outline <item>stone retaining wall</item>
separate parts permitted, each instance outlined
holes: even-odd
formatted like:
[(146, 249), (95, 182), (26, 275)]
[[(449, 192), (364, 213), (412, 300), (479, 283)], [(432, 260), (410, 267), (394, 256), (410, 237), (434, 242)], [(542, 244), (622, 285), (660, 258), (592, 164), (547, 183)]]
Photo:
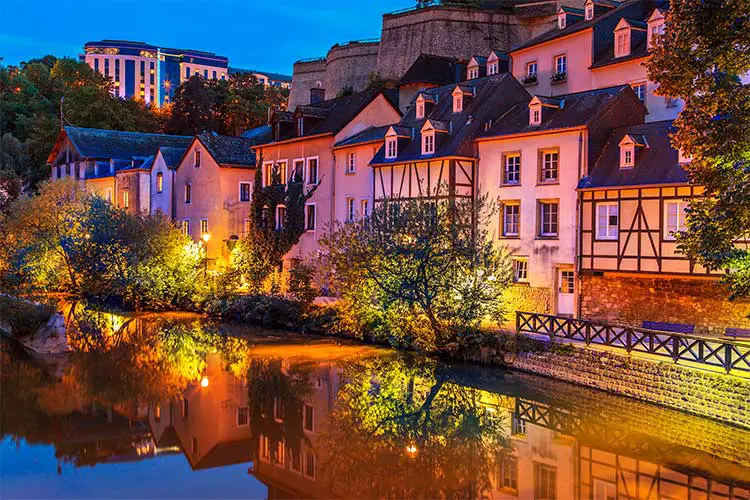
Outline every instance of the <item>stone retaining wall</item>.
[(518, 354), (514, 359), (506, 359), (512, 368), (558, 379), (666, 406), (698, 415), (712, 418), (750, 429), (750, 380), (717, 373), (707, 372), (666, 363), (660, 363), (577, 347), (568, 346), (560, 349), (553, 348), (540, 352)]

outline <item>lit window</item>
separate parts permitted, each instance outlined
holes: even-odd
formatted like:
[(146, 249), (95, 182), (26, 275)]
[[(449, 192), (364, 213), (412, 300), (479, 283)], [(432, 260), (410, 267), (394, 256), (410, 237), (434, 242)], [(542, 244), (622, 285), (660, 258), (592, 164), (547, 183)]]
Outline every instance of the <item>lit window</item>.
[(274, 461), (277, 466), (282, 467), (285, 463), (285, 445), (283, 441), (279, 441), (276, 446), (276, 450), (274, 456)]
[(369, 200), (365, 199), (361, 200), (361, 216), (363, 217), (367, 217), (369, 213)]
[(156, 189), (157, 193), (162, 193), (163, 191), (163, 172), (158, 172), (156, 178)]
[(425, 114), (425, 104), (423, 100), (419, 99), (416, 103), (416, 119), (420, 119), (424, 118)]
[(201, 152), (200, 150), (196, 150), (194, 153), (194, 167), (198, 168), (199, 167), (201, 166)]
[(123, 190), (123, 208), (128, 209), (129, 207), (129, 192), (126, 188), (126, 190)]
[(534, 76), (534, 78), (537, 74), (537, 61), (533, 61), (526, 64), (526, 76)]
[(615, 33), (616, 40), (615, 45), (615, 57), (622, 57), (626, 56), (630, 54), (630, 29), (622, 29)]
[(559, 152), (556, 150), (541, 151), (541, 155), (542, 162), (540, 170), (540, 183), (553, 183), (558, 182)]
[(516, 201), (512, 202), (503, 202), (502, 221), (502, 235), (505, 237), (516, 237), (519, 235), (520, 225), (520, 203)]
[(189, 220), (183, 220), (182, 223), (182, 231), (184, 235), (189, 236), (190, 232), (190, 224)]
[(346, 218), (347, 222), (353, 222), (355, 219), (356, 214), (355, 207), (355, 199), (353, 198), (347, 198), (346, 201), (347, 212), (346, 213)]
[(314, 408), (307, 404), (303, 404), (303, 425), (304, 431), (309, 432), (314, 432)]
[(664, 240), (675, 240), (678, 233), (685, 231), (687, 227), (686, 222), (686, 210), (688, 206), (688, 203), (684, 201), (674, 201), (669, 201), (665, 202), (665, 223)]
[(307, 183), (313, 185), (318, 184), (318, 158), (308, 158), (307, 161)]
[(459, 113), (463, 111), (463, 95), (460, 93), (458, 93), (453, 96), (453, 112), (455, 113)]
[(315, 205), (311, 204), (306, 206), (306, 220), (305, 229), (309, 231), (315, 230), (316, 226), (316, 209)]
[(208, 220), (206, 219), (201, 219), (200, 224), (200, 231), (201, 235), (208, 234)]
[(534, 498), (538, 500), (553, 500), (557, 498), (556, 493), (556, 468), (542, 464), (535, 463), (534, 466), (534, 491), (535, 489)]
[(428, 130), (422, 133), (422, 155), (433, 154), (435, 151), (435, 132), (432, 130)]
[(252, 187), (251, 183), (247, 182), (239, 182), (239, 198), (240, 202), (251, 202), (251, 195)]
[(270, 439), (266, 436), (260, 435), (259, 441), (260, 453), (260, 458), (264, 461), (269, 462), (271, 457), (271, 452)]
[(597, 211), (596, 228), (596, 233), (597, 239), (604, 240), (614, 240), (618, 239), (619, 222), (618, 211), (618, 204), (615, 202), (610, 202), (606, 203), (598, 203), (596, 206)]
[(517, 458), (509, 455), (505, 455), (499, 460), (497, 474), (497, 483), (500, 488), (505, 490), (509, 490), (512, 492), (516, 492), (518, 488), (518, 469)]
[(525, 257), (512, 257), (514, 281), (518, 283), (528, 282), (528, 259)]
[(282, 205), (278, 205), (276, 211), (276, 230), (280, 230), (284, 228), (286, 224), (286, 207)]
[(539, 213), (538, 217), (539, 223), (539, 235), (545, 237), (556, 237), (558, 234), (558, 202), (554, 201), (539, 201)]
[(272, 185), (273, 181), (273, 162), (268, 162), (263, 164), (263, 185), (264, 187)]
[(105, 192), (105, 198), (107, 202), (112, 203), (112, 195), (113, 193), (112, 188), (107, 188)]
[(646, 82), (631, 83), (631, 87), (636, 95), (640, 101), (645, 103), (646, 95)]
[(503, 184), (518, 184), (520, 181), (521, 155), (517, 153), (513, 153), (504, 155)]
[(620, 168), (632, 168), (634, 165), (634, 145), (630, 144), (623, 144), (620, 149)]
[(287, 161), (277, 162), (276, 166), (278, 170), (279, 175), (281, 184), (286, 184), (287, 182)]
[(186, 184), (184, 188), (184, 203), (188, 204), (191, 203), (191, 184)]
[(397, 157), (397, 136), (391, 137), (386, 137), (386, 146), (385, 159), (393, 159)]
[(347, 163), (347, 170), (346, 168), (347, 173), (354, 173), (356, 170), (356, 152), (352, 152), (348, 154)]
[(567, 71), (567, 55), (559, 55), (555, 57), (555, 69), (557, 74), (562, 75), (566, 75)]

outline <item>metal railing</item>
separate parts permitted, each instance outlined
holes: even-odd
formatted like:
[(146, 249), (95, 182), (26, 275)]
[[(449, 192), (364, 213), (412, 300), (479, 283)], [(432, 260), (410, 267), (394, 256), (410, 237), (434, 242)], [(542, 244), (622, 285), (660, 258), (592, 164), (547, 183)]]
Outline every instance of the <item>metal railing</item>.
[(685, 362), (714, 367), (722, 368), (728, 373), (734, 370), (750, 374), (750, 343), (692, 335), (657, 331), (634, 327), (618, 326), (544, 314), (523, 312), (516, 312), (516, 332), (521, 333), (547, 336), (552, 341), (561, 340), (619, 348), (626, 350), (628, 354), (634, 352), (672, 359), (674, 363)]

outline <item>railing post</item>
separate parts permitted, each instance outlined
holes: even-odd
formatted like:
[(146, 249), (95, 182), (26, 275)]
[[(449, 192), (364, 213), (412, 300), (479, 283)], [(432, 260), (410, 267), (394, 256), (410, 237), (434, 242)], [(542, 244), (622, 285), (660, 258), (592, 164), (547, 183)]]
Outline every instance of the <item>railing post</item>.
[(591, 326), (590, 322), (586, 321), (585, 324), (585, 341), (587, 346), (590, 345), (591, 341)]
[(626, 345), (627, 353), (630, 354), (632, 349), (632, 330), (628, 327), (626, 334)]
[(549, 336), (551, 341), (554, 341), (555, 336), (554, 333), (554, 317), (552, 316), (547, 316), (548, 324), (548, 328)]
[(678, 361), (679, 357), (679, 345), (680, 341), (679, 336), (675, 335), (672, 335), (672, 337), (673, 358), (675, 365)]
[(732, 356), (732, 345), (728, 343), (727, 342), (724, 346), (725, 350), (724, 365), (724, 367), (727, 373), (731, 372), (732, 364), (731, 360)]
[(520, 330), (520, 325), (521, 321), (520, 321), (522, 313), (520, 311), (516, 311), (516, 333), (517, 335), (521, 333)]

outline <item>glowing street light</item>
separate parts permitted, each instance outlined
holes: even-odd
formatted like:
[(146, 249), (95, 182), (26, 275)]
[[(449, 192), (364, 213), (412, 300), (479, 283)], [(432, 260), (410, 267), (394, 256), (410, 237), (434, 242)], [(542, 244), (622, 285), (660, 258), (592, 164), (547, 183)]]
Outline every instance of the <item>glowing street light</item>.
[(418, 450), (417, 446), (413, 444), (409, 444), (406, 448), (406, 453), (411, 457), (417, 456), (416, 455), (418, 451)]
[(200, 383), (202, 388), (204, 388), (208, 387), (209, 383), (209, 381), (208, 377), (204, 376), (202, 378)]

